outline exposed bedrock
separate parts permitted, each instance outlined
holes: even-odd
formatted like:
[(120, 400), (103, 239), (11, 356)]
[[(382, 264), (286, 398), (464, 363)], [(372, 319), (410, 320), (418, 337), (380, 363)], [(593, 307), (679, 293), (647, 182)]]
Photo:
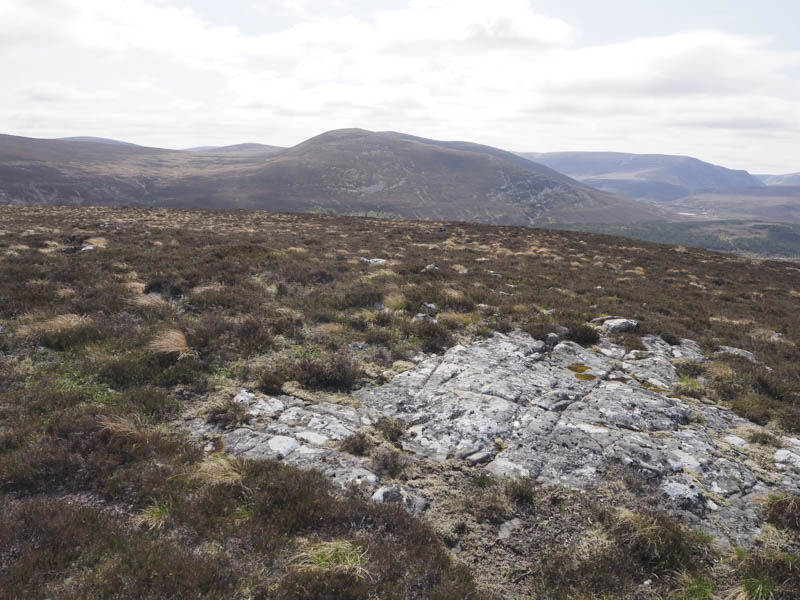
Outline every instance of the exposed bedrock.
[[(378, 487), (386, 484), (371, 470), (370, 459), (353, 456), (337, 449), (337, 442), (384, 417), (394, 417), (408, 426), (399, 443), (412, 460), (441, 462), (459, 460), (502, 477), (531, 477), (541, 482), (582, 488), (610, 475), (621, 464), (644, 474), (658, 489), (661, 506), (693, 527), (710, 533), (722, 544), (745, 544), (761, 530), (759, 499), (776, 490), (800, 491), (800, 440), (784, 436), (782, 448), (769, 451), (749, 443), (741, 436), (759, 427), (718, 406), (682, 399), (669, 391), (679, 380), (673, 363), (678, 360), (704, 361), (700, 348), (689, 339), (673, 346), (652, 335), (641, 338), (646, 350), (627, 352), (605, 338), (590, 350), (566, 341), (551, 348), (521, 332), (501, 334), (467, 346), (454, 346), (442, 355), (430, 356), (385, 384), (354, 392), (358, 408), (325, 402), (311, 403), (289, 396), (270, 398), (242, 392), (236, 398), (247, 405), (252, 418), (250, 426), (222, 431), (198, 418), (188, 423), (194, 436), (221, 436), (227, 452), (251, 458), (278, 459), (300, 467), (320, 469), (344, 486), (353, 483)], [(420, 500), (413, 502), (415, 512), (423, 511), (425, 490), (403, 488), (403, 499), (420, 492)]]

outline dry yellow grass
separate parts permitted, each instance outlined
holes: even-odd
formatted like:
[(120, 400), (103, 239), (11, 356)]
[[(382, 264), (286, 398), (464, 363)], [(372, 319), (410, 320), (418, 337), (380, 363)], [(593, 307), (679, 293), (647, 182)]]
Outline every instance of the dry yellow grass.
[(477, 323), (481, 321), (481, 317), (479, 313), (474, 312), (468, 313), (442, 312), (437, 315), (437, 317), (443, 324), (456, 324), (462, 326), (466, 326), (473, 323)]
[(441, 291), (442, 296), (449, 302), (465, 302), (467, 299), (466, 294), (462, 291), (451, 288), (443, 288)]
[(405, 303), (405, 296), (400, 293), (391, 293), (386, 295), (384, 299), (384, 304), (388, 310), (401, 310)]
[(326, 571), (347, 573), (361, 580), (369, 575), (366, 565), (368, 558), (366, 551), (361, 547), (347, 540), (333, 540), (328, 542), (321, 542), (308, 545), (294, 556), (291, 561), (295, 567), (303, 569), (315, 569)]
[(399, 277), (398, 273), (390, 269), (385, 268), (383, 269), (378, 269), (366, 274), (361, 279), (366, 280), (374, 279), (379, 277), (390, 278)]
[(735, 325), (748, 325), (754, 322), (752, 319), (731, 319), (724, 316), (710, 316), (709, 319), (712, 322), (727, 323)]
[(186, 358), (198, 358), (198, 353), (189, 347), (184, 333), (176, 329), (167, 329), (156, 336), (147, 347), (152, 351), (164, 354), (177, 354), (179, 360)]
[(283, 317), (292, 320), (301, 324), (303, 320), (303, 314), (296, 310), (286, 307), (281, 307), (274, 311)]
[(115, 416), (113, 417), (104, 417), (99, 419), (104, 431), (108, 432), (114, 436), (126, 438), (136, 442), (146, 443), (149, 439), (149, 433), (146, 426), (140, 418), (136, 418), (124, 416)]
[(136, 294), (142, 294), (145, 288), (145, 284), (141, 282), (137, 281), (127, 281), (124, 285), (126, 289)]
[(142, 294), (134, 297), (131, 301), (132, 304), (136, 306), (148, 308), (155, 308), (167, 306), (168, 302), (162, 297), (157, 294)]
[(324, 323), (317, 325), (313, 327), (312, 332), (315, 335), (340, 335), (344, 333), (345, 329), (343, 325), (336, 323)]
[(103, 237), (92, 237), (85, 240), (85, 243), (94, 246), (98, 248), (107, 248), (108, 244), (108, 240)]
[(214, 454), (206, 457), (203, 461), (198, 464), (195, 472), (192, 478), (200, 483), (204, 486), (212, 487), (220, 485), (231, 486), (241, 483), (243, 478), (244, 464), (242, 460), (230, 457), (224, 454)]
[(190, 291), (190, 295), (195, 296), (200, 295), (207, 292), (216, 292), (224, 290), (224, 286), (218, 283), (214, 283), (212, 284), (198, 286), (194, 288)]
[(736, 372), (727, 364), (723, 362), (714, 361), (705, 362), (706, 373), (710, 376), (717, 379), (729, 380), (736, 377)]
[(759, 341), (779, 344), (794, 345), (792, 342), (784, 337), (776, 336), (774, 331), (766, 328), (755, 328), (750, 334), (751, 338)]
[(85, 325), (91, 323), (90, 317), (73, 314), (64, 314), (40, 322), (23, 325), (17, 330), (17, 334), (23, 337), (28, 337), (33, 335), (50, 334), (59, 332)]

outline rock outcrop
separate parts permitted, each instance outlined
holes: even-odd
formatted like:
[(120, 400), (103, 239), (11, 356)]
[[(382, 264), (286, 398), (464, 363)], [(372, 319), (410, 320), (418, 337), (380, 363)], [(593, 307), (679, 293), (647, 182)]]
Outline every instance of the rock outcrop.
[[(384, 417), (396, 418), (408, 427), (399, 441), (411, 459), (423, 461), (458, 461), (501, 477), (531, 477), (540, 482), (583, 488), (608, 475), (621, 465), (637, 470), (657, 487), (661, 506), (693, 527), (710, 533), (720, 544), (747, 544), (761, 528), (759, 499), (776, 490), (800, 491), (800, 439), (782, 438), (783, 448), (769, 450), (746, 441), (747, 433), (761, 428), (723, 408), (676, 396), (670, 390), (678, 381), (674, 360), (704, 361), (700, 348), (689, 339), (673, 346), (652, 335), (641, 338), (646, 350), (628, 351), (605, 338), (589, 350), (569, 341), (551, 347), (520, 332), (500, 335), (466, 346), (454, 346), (442, 355), (429, 356), (385, 385), (355, 391), (356, 407), (323, 402), (311, 403), (288, 396), (269, 398), (243, 393), (236, 399), (245, 403), (252, 418), (251, 426), (222, 431), (198, 418), (188, 424), (195, 436), (220, 436), (227, 451), (247, 457), (278, 459), (304, 468), (318, 468), (344, 486), (353, 483), (375, 487), (388, 484), (370, 470), (370, 461), (338, 450), (337, 442)], [(419, 513), (428, 505), (419, 490), (395, 485), (374, 492), (383, 501), (396, 501)]]

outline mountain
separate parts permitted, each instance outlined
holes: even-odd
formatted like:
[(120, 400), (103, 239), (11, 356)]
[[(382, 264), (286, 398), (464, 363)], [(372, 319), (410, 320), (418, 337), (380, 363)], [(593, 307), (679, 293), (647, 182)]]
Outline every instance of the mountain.
[(762, 183), (768, 186), (791, 185), (796, 186), (800, 186), (800, 173), (790, 173), (792, 174), (774, 175), (755, 175)]
[(136, 146), (135, 144), (128, 142), (112, 139), (99, 137), (85, 136), (79, 136), (75, 137), (56, 138), (60, 141), (81, 142), (89, 142), (96, 143), (113, 145)]
[(678, 213), (711, 219), (757, 219), (775, 222), (800, 223), (800, 186), (782, 185), (766, 186), (766, 187), (703, 192), (697, 193), (662, 204), (666, 207)]
[(553, 225), (554, 228), (605, 234), (667, 244), (675, 244), (685, 247), (701, 248), (753, 258), (784, 260), (800, 262), (800, 223), (778, 222), (771, 220), (737, 219), (722, 220), (617, 224), (579, 224)]
[(657, 202), (673, 200), (700, 191), (715, 191), (742, 188), (760, 187), (764, 184), (746, 171), (729, 169), (690, 157), (652, 154), (635, 154), (608, 152), (559, 152), (555, 153), (519, 153), (524, 157), (548, 166), (592, 186), (617, 194), (648, 201)]
[(288, 149), (250, 144), (193, 152), (77, 141), (45, 140), (0, 135), (0, 204), (143, 205), (213, 208), (241, 208), (299, 212), (313, 211), (340, 214), (376, 214), (406, 218), (472, 221), (502, 224), (544, 224), (556, 222), (636, 222), (676, 218), (670, 211), (589, 187), (550, 168), (496, 148), (464, 142), (441, 142), (398, 133), (350, 129), (327, 132)]
[(243, 143), (229, 146), (203, 146), (185, 149), (186, 151), (197, 152), (212, 152), (235, 153), (249, 153), (269, 155), (279, 153), (287, 148), (255, 143)]

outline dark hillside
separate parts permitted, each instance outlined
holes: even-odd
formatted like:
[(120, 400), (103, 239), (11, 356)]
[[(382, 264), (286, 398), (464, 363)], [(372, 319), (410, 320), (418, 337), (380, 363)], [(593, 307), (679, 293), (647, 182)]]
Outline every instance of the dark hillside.
[(178, 151), (80, 141), (39, 140), (0, 135), (0, 204), (169, 206), (203, 208), (241, 208), (337, 214), (373, 214), (399, 218), (456, 220), (525, 225), (559, 222), (629, 222), (663, 220), (678, 217), (666, 210), (594, 189), (549, 169), (502, 150), (461, 142), (442, 142), (398, 134), (349, 129), (325, 133), (288, 149), (249, 144), (197, 151)]

